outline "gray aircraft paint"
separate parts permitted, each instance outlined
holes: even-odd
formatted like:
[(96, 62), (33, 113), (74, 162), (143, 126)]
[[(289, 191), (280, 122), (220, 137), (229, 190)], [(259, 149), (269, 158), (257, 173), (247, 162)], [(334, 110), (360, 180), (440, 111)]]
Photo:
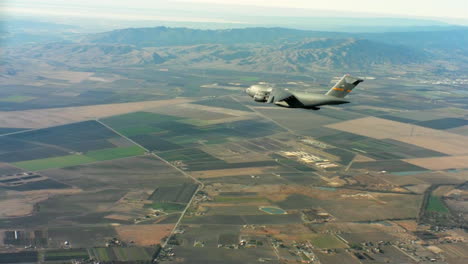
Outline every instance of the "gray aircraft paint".
[(248, 88), (246, 92), (249, 96), (253, 97), (256, 102), (271, 103), (281, 106), (292, 108), (303, 108), (315, 110), (321, 109), (318, 106), (327, 105), (335, 105), (348, 103), (350, 102), (343, 98), (352, 91), (359, 83), (363, 82), (363, 80), (349, 75), (345, 75), (325, 94), (315, 94), (300, 92), (293, 92), (288, 90), (272, 88), (272, 87), (265, 84), (254, 85)]

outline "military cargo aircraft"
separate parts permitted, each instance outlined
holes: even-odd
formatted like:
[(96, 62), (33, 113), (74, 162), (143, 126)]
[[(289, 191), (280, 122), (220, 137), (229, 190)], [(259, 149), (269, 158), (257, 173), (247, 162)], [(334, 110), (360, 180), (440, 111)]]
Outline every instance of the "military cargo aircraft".
[(335, 105), (348, 103), (350, 102), (343, 98), (348, 94), (360, 83), (365, 80), (350, 76), (351, 75), (346, 74), (325, 94), (317, 94), (301, 92), (295, 92), (284, 89), (277, 89), (267, 85), (263, 84), (254, 85), (246, 89), (246, 93), (250, 96), (253, 97), (256, 102), (272, 103), (282, 107), (297, 108), (302, 108), (314, 110), (320, 110), (319, 106), (328, 105)]

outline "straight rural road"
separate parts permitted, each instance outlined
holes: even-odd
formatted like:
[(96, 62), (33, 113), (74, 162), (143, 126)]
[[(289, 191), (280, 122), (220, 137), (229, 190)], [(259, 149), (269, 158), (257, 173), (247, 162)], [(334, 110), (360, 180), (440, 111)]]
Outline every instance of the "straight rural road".
[(102, 122), (98, 119), (95, 120), (110, 130), (129, 141), (145, 150), (153, 156), (168, 165), (181, 173), (185, 176), (191, 179), (198, 184), (198, 186), (191, 198), (182, 212), (181, 215), (176, 223), (167, 239), (166, 239), (162, 245), (163, 249), (167, 244), (170, 238), (174, 233), (193, 201), (198, 191), (204, 188), (204, 184), (200, 181), (185, 171), (179, 168), (168, 161), (164, 159), (158, 155), (152, 152), (148, 149), (136, 142), (122, 134), (106, 124)]

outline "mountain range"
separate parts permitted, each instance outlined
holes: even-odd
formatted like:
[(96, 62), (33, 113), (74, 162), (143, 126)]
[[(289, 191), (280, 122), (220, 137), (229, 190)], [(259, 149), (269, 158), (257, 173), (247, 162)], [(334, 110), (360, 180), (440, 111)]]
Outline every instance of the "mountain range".
[(34, 58), (41, 58), (69, 65), (143, 65), (149, 64), (225, 68), (248, 71), (287, 72), (304, 72), (316, 70), (329, 70), (368, 71), (378, 67), (404, 67), (410, 65), (425, 65), (440, 64), (441, 60), (450, 60), (452, 69), (462, 69), (468, 62), (468, 29), (462, 27), (448, 30), (412, 32), (367, 33), (347, 33), (312, 31), (281, 28), (254, 28), (219, 30), (206, 30), (183, 28), (153, 27), (155, 28), (133, 28), (117, 30), (101, 33), (81, 35), (70, 41), (62, 41), (43, 44), (20, 45), (8, 49), (7, 55)]

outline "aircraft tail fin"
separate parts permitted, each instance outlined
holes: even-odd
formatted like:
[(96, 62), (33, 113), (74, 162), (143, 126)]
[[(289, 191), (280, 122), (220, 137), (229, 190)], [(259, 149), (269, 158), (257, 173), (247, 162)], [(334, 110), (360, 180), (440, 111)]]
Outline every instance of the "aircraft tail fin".
[(339, 98), (343, 98), (349, 93), (360, 83), (364, 81), (363, 79), (359, 79), (348, 74), (342, 77), (326, 94), (327, 95), (333, 96)]

